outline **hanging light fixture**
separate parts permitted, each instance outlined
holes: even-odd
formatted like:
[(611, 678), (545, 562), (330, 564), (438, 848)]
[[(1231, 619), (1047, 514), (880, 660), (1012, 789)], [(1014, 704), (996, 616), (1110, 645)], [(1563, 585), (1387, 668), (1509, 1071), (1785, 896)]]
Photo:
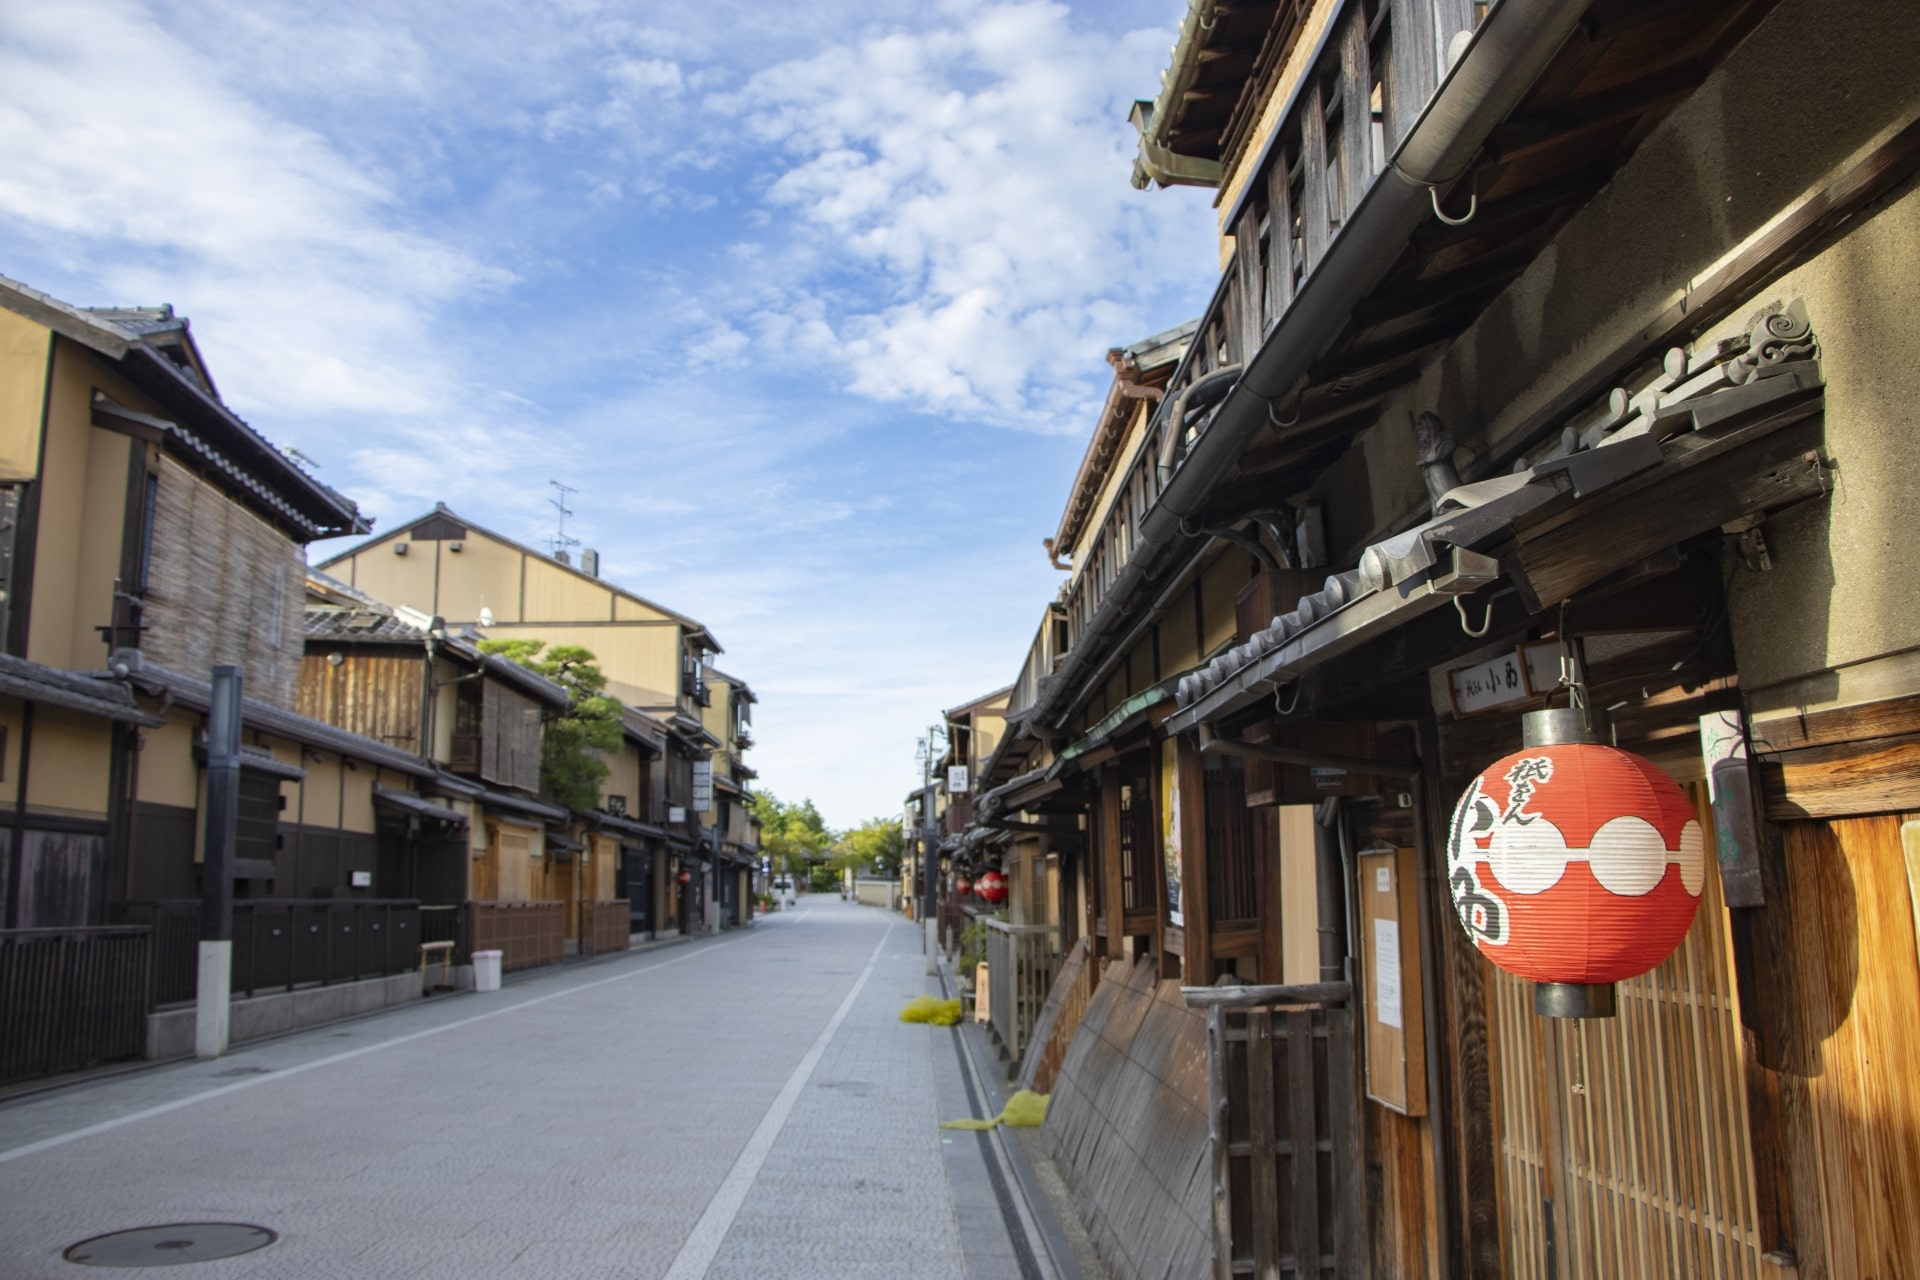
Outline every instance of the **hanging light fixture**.
[(1007, 883), (1005, 877), (998, 871), (990, 870), (979, 877), (974, 887), (976, 894), (990, 904), (997, 904), (1005, 900), (1007, 893)]
[(1549, 1017), (1606, 1017), (1615, 1014), (1615, 983), (1648, 972), (1680, 946), (1697, 911), (1705, 875), (1705, 840), (1694, 806), (1676, 782), (1654, 764), (1634, 754), (1592, 741), (1584, 711), (1577, 707), (1529, 713), (1523, 720), (1523, 749), (1493, 763), (1472, 782), (1456, 807), (1448, 838), (1449, 889), (1461, 922), (1481, 953), (1500, 968), (1536, 983), (1535, 1012)]

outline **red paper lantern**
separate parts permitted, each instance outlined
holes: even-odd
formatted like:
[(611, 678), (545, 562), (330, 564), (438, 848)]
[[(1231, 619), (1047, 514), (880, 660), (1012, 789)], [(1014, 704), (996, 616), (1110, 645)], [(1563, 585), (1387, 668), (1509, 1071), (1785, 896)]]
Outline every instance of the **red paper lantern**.
[(677, 879), (680, 884), (686, 885), (692, 882), (692, 875), (689, 871), (682, 869), (678, 874)]
[(1681, 788), (1657, 766), (1626, 751), (1589, 742), (1527, 747), (1496, 762), (1477, 777), (1459, 801), (1449, 830), (1449, 885), (1459, 918), (1482, 955), (1509, 973), (1544, 984), (1604, 985), (1643, 974), (1663, 961), (1683, 940), (1696, 914), (1705, 874), (1705, 841), (1695, 808)]
[(990, 870), (979, 877), (975, 885), (975, 893), (990, 904), (998, 904), (1007, 897), (1007, 883), (1004, 876), (996, 871)]
[(954, 891), (956, 895), (965, 895), (972, 891), (973, 885), (971, 880), (963, 875), (956, 878), (954, 882)]

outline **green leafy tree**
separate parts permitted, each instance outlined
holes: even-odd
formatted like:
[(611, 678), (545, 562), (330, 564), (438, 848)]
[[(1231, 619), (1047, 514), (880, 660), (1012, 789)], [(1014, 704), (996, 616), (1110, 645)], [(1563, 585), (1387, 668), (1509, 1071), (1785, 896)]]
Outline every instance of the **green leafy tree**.
[(771, 861), (776, 871), (810, 875), (810, 865), (827, 859), (834, 843), (832, 834), (812, 801), (808, 798), (796, 804), (780, 801), (771, 791), (754, 792), (750, 802), (754, 814), (761, 822), (761, 853)]
[(840, 835), (833, 848), (832, 865), (836, 874), (847, 868), (853, 869), (857, 875), (897, 876), (905, 853), (905, 838), (898, 818), (881, 817), (870, 819)]
[(567, 711), (546, 721), (542, 747), (541, 792), (545, 798), (574, 810), (591, 811), (599, 807), (602, 783), (610, 770), (601, 756), (619, 749), (622, 741), (622, 705), (604, 693), (606, 681), (592, 652), (578, 645), (547, 646), (543, 641), (519, 638), (480, 640), (481, 651), (506, 659), (548, 678), (567, 690), (570, 701)]

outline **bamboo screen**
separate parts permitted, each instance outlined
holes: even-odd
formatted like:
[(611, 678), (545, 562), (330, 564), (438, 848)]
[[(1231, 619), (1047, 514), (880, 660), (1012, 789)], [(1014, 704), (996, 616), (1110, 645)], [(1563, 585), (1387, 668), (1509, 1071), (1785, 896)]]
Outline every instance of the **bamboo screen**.
[(150, 574), (141, 647), (145, 658), (172, 671), (206, 680), (213, 665), (231, 663), (243, 667), (246, 695), (289, 710), (295, 706), (304, 642), (304, 562), (300, 545), (170, 459), (161, 457)]
[[(1550, 1241), (1561, 1275), (1740, 1280), (1761, 1275), (1739, 1030), (1725, 913), (1715, 859), (1711, 857), (1696, 922), (1678, 951), (1650, 974), (1619, 984), (1617, 1018), (1553, 1021), (1535, 1016), (1531, 984), (1495, 969), (1492, 982), (1495, 1089), (1501, 1133), (1502, 1212), (1506, 1228), (1509, 1276), (1552, 1280)], [(1709, 842), (1714, 827), (1702, 793), (1694, 789)]]

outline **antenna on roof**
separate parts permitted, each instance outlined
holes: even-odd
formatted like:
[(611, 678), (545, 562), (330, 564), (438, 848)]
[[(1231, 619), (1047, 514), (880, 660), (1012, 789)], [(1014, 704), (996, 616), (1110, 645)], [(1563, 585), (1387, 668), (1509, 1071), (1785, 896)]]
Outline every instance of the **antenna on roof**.
[(554, 559), (564, 564), (571, 563), (569, 549), (579, 545), (579, 539), (568, 536), (565, 531), (565, 521), (574, 512), (567, 504), (568, 496), (579, 491), (575, 488), (565, 485), (556, 480), (550, 480), (550, 486), (556, 491), (555, 496), (549, 499), (550, 504), (555, 507), (558, 514), (556, 531), (549, 539), (551, 554)]

